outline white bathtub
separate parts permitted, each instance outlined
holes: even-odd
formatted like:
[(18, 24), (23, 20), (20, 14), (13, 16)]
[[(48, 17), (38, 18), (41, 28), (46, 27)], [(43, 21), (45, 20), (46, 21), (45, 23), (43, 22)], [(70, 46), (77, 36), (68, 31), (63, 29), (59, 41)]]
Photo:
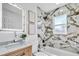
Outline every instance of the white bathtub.
[(48, 55), (49, 56), (79, 56), (79, 54), (78, 54), (71, 52), (59, 49), (47, 46), (45, 47), (40, 49), (40, 51)]

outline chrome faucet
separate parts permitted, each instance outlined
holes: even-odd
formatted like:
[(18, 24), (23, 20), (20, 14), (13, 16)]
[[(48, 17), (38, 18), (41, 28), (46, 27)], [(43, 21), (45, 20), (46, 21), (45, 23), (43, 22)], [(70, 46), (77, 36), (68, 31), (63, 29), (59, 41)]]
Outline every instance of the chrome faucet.
[(15, 39), (17, 35), (16, 34), (16, 30), (14, 33)]
[(14, 38), (13, 42), (15, 43), (16, 42), (15, 39), (17, 37), (16, 32), (15, 30), (14, 34)]

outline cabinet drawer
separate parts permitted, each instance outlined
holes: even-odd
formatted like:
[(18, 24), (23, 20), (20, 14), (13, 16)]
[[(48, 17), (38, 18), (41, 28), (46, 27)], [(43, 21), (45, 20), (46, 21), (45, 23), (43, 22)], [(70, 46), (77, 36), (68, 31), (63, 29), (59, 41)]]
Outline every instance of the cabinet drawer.
[(18, 49), (14, 51), (4, 54), (3, 56), (31, 56), (32, 54), (32, 46), (28, 46), (30, 47), (21, 48), (23, 49)]
[(6, 55), (9, 56), (20, 56), (24, 54), (24, 50), (18, 50), (20, 51), (15, 51), (8, 54)]
[(17, 51), (9, 55), (14, 56), (20, 56), (24, 55), (24, 50), (20, 50), (22, 51)]

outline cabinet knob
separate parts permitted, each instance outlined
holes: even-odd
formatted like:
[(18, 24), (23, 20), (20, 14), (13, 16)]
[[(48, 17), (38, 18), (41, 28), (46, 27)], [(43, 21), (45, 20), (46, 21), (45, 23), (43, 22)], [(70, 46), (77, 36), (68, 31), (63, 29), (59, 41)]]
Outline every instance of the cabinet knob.
[(25, 55), (25, 54), (24, 52), (21, 56)]

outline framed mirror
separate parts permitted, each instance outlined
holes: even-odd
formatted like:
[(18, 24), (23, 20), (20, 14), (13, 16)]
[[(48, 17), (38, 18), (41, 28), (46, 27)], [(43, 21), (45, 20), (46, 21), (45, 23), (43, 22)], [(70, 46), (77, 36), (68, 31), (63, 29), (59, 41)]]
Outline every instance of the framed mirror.
[(19, 8), (17, 5), (6, 3), (2, 3), (2, 20), (0, 21), (2, 21), (1, 25), (2, 23), (1, 30), (6, 30), (19, 31), (23, 31), (23, 20), (24, 22), (23, 13), (23, 9)]

